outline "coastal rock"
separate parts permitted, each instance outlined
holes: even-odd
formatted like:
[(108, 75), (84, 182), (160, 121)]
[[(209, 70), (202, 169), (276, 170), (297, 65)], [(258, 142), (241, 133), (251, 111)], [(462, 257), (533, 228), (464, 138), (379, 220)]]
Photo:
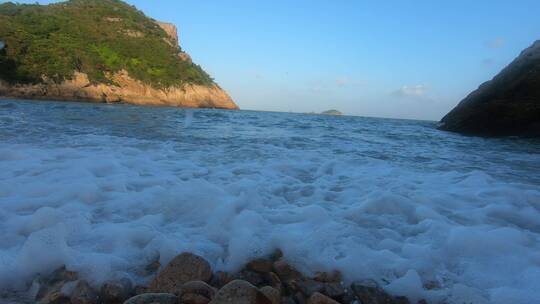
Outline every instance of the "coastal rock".
[(211, 300), (208, 298), (201, 295), (195, 294), (183, 294), (180, 298), (180, 303), (185, 304), (208, 304)]
[(525, 50), (509, 65), (490, 81), (483, 84), (475, 91), (469, 95), (441, 120), (440, 129), (469, 135), (492, 136), (531, 136), (536, 137), (540, 136), (540, 41), (536, 41), (532, 46)]
[(283, 297), (281, 300), (281, 304), (296, 304), (296, 301), (291, 297)]
[(71, 294), (70, 298), (71, 304), (98, 304), (98, 294), (86, 281), (80, 280), (77, 284)]
[(162, 293), (148, 293), (144, 294), (138, 295), (129, 299), (124, 302), (124, 304), (178, 304), (178, 297), (172, 294)]
[(160, 272), (158, 274), (150, 284), (149, 290), (153, 292), (159, 292), (178, 293), (182, 286), (186, 283), (192, 281), (198, 281), (209, 282), (212, 277), (212, 272), (209, 263), (201, 257), (190, 253), (183, 253), (176, 257)]
[(260, 291), (254, 286), (248, 282), (240, 280), (234, 280), (226, 285), (221, 289), (217, 293), (215, 298), (209, 303), (214, 304), (272, 304), (271, 300), (269, 299)]
[(109, 281), (104, 284), (101, 288), (100, 293), (100, 297), (101, 301), (105, 304), (111, 304), (122, 303), (132, 295), (133, 287), (131, 281), (128, 279), (122, 279), (118, 281)]
[(210, 281), (210, 285), (216, 288), (221, 288), (233, 280), (233, 278), (229, 273), (221, 271), (217, 271), (212, 277)]
[(273, 304), (279, 304), (281, 300), (281, 295), (279, 290), (270, 286), (265, 286), (260, 289), (260, 290), (271, 302)]
[(171, 87), (163, 89), (157, 89), (130, 77), (127, 71), (123, 70), (110, 76), (114, 84), (101, 84), (91, 83), (87, 74), (75, 72), (73, 78), (59, 84), (52, 81), (35, 84), (19, 84), (11, 85), (0, 80), (0, 96), (27, 99), (37, 99), (74, 100), (111, 103), (118, 102), (124, 102), (139, 105), (171, 106), (193, 108), (209, 108), (238, 109), (238, 107), (227, 94), (217, 85), (204, 86), (200, 85), (186, 85), (182, 87)]
[(292, 289), (296, 291), (300, 291), (304, 296), (309, 297), (316, 292), (323, 292), (324, 288), (324, 284), (320, 282), (310, 279), (302, 279), (297, 281), (293, 281), (291, 285), (293, 286)]
[(341, 299), (345, 296), (347, 292), (341, 282), (326, 282), (328, 283), (324, 283), (322, 293), (329, 297), (333, 298), (334, 299)]
[(317, 281), (326, 283), (335, 282), (341, 282), (342, 280), (342, 276), (340, 272), (338, 271), (334, 271), (330, 272), (317, 272), (314, 277), (313, 279)]
[(35, 283), (38, 287), (35, 299), (36, 302), (42, 304), (61, 304), (70, 302), (70, 298), (71, 288), (75, 286), (75, 283), (78, 278), (78, 274), (76, 272), (68, 271), (65, 267), (61, 267), (45, 277), (37, 279)]
[(246, 265), (246, 269), (256, 272), (263, 273), (268, 273), (272, 271), (272, 261), (265, 259), (257, 259), (251, 261)]
[(209, 301), (215, 297), (217, 290), (206, 283), (202, 281), (193, 281), (183, 284), (178, 293), (178, 294), (184, 302), (188, 302), (184, 298), (188, 297), (191, 298), (198, 298), (196, 296), (204, 297)]
[(278, 276), (282, 282), (286, 282), (288, 281), (297, 279), (302, 278), (302, 274), (292, 266), (284, 260), (280, 259), (273, 263), (273, 269), (274, 271)]
[(338, 304), (340, 303), (320, 293), (316, 292), (308, 299), (306, 303), (309, 304)]
[(281, 282), (279, 278), (275, 273), (271, 272), (258, 272), (252, 271), (245, 269), (234, 275), (233, 274), (233, 279), (237, 279), (246, 281), (257, 287), (262, 287), (268, 285), (276, 288), (280, 288)]

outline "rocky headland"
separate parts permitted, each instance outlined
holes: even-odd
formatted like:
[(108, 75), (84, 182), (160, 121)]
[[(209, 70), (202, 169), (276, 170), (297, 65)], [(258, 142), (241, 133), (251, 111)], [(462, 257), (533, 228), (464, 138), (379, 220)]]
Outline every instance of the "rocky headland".
[(127, 71), (123, 70), (110, 75), (110, 79), (116, 84), (92, 83), (89, 79), (87, 74), (75, 72), (72, 78), (59, 83), (46, 80), (36, 84), (19, 84), (11, 85), (0, 80), (0, 96), (24, 99), (58, 100), (69, 101), (84, 101), (110, 103), (116, 103), (121, 102), (140, 105), (172, 106), (194, 108), (206, 108), (239, 109), (225, 91), (215, 84), (209, 85), (187, 84), (181, 87), (170, 87), (163, 89), (155, 88), (129, 76)]
[(239, 109), (231, 98), (201, 67), (192, 62), (191, 57), (179, 47), (178, 31), (175, 25), (150, 19), (135, 8), (119, 0), (74, 0), (66, 2), (44, 5), (0, 4), (0, 96), (22, 99), (46, 99), (72, 101), (84, 101), (113, 103), (120, 102), (142, 105), (157, 105), (198, 108)]
[[(13, 303), (68, 304), (238, 304), (334, 304), (342, 303), (383, 304), (410, 304), (406, 297), (395, 297), (388, 294), (374, 281), (370, 280), (345, 284), (339, 272), (321, 272), (312, 277), (305, 276), (288, 263), (279, 250), (271, 256), (267, 258), (253, 260), (245, 265), (239, 272), (231, 274), (220, 271), (212, 271), (210, 264), (201, 257), (190, 253), (183, 253), (177, 256), (168, 264), (163, 267), (157, 261), (148, 265), (146, 269), (149, 273), (155, 273), (147, 286), (134, 285), (129, 278), (106, 282), (100, 286), (93, 286), (74, 272), (61, 268), (51, 274), (36, 279), (29, 291), (23, 294), (12, 295)], [(420, 304), (427, 302), (421, 300)]]
[(536, 41), (532, 46), (526, 49), (509, 65), (491, 80), (483, 84), (462, 101), (441, 120), (440, 129), (469, 135), (490, 136), (515, 136), (540, 137), (540, 41)]

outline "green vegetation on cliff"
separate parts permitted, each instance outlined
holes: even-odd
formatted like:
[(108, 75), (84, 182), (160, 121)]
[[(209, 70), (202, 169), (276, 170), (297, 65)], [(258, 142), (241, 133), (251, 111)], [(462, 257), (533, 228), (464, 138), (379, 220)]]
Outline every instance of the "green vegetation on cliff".
[(131, 77), (156, 87), (180, 86), (184, 84), (194, 84), (209, 85), (213, 83), (213, 79), (198, 66), (180, 56), (180, 48), (154, 20), (149, 18), (132, 6), (118, 0), (72, 0), (48, 5), (25, 5), (10, 3), (0, 4), (0, 40), (6, 44), (0, 51), (0, 79), (12, 83), (39, 83), (45, 77), (59, 82), (65, 79), (71, 79), (75, 70), (87, 74), (93, 83), (109, 83), (107, 75), (124, 69), (128, 71)]

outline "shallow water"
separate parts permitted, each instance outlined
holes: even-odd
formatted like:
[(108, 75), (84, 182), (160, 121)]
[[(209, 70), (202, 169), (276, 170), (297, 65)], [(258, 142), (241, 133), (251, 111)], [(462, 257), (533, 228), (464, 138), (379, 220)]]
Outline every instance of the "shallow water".
[(532, 303), (540, 299), (540, 166), (540, 141), (520, 139), (483, 139), (436, 131), (434, 122), (240, 111), (198, 110), (120, 105), (0, 100), (0, 289), (22, 288), (38, 274), (50, 271), (64, 264), (97, 284), (109, 278), (128, 277), (137, 282), (148, 280), (141, 274), (145, 264), (159, 256), (163, 264), (181, 251), (191, 251), (206, 257), (216, 269), (234, 271), (249, 259), (270, 253), (280, 247), (293, 264), (306, 272), (340, 269), (348, 281), (366, 278), (377, 279), (391, 293), (438, 302), (459, 303)]

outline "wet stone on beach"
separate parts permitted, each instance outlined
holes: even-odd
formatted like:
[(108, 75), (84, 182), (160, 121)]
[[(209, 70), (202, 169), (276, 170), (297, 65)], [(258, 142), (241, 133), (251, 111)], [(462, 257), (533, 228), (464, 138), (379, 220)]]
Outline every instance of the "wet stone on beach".
[(208, 262), (199, 256), (189, 253), (183, 253), (176, 257), (162, 270), (158, 274), (150, 284), (149, 290), (153, 292), (160, 292), (177, 293), (179, 288), (185, 283), (192, 281), (198, 281), (209, 282), (212, 277), (212, 271)]

